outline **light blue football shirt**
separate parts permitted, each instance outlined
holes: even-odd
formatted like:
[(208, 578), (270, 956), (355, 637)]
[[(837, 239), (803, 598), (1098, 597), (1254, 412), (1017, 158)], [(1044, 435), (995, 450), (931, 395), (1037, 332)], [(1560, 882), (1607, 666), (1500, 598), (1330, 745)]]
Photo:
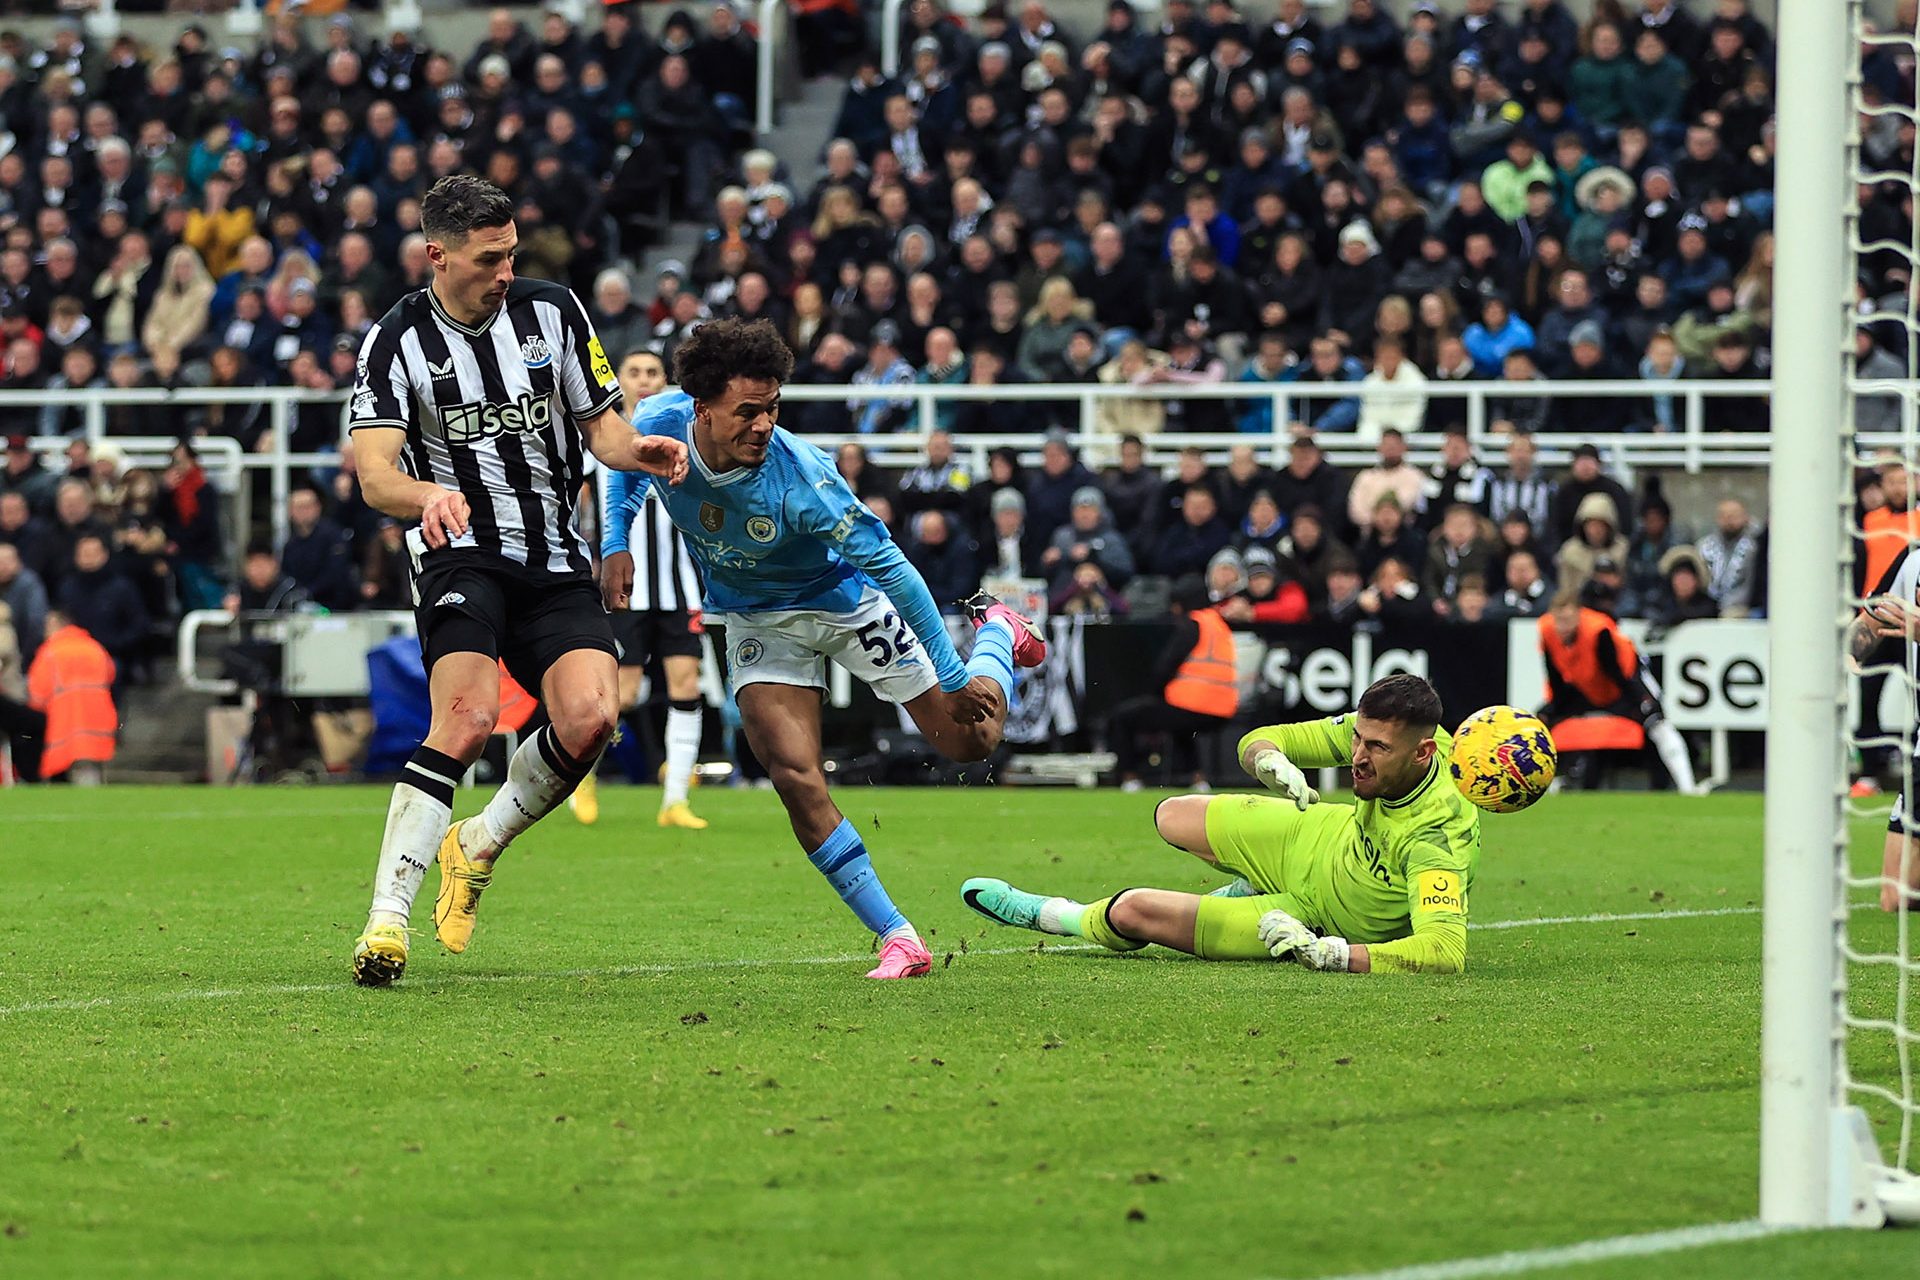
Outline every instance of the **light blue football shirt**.
[(705, 607), (709, 612), (753, 614), (799, 609), (843, 614), (856, 608), (868, 585), (884, 591), (923, 646), (947, 692), (964, 687), (969, 679), (929, 590), (883, 524), (859, 500), (823, 451), (781, 428), (775, 428), (764, 463), (715, 474), (706, 466), (692, 440), (693, 399), (677, 389), (642, 400), (632, 423), (639, 433), (667, 436), (687, 444), (690, 468), (682, 485), (656, 484), (646, 473), (610, 470), (606, 475), (608, 519), (602, 542), (602, 555), (627, 551), (631, 524), (650, 488), (659, 498), (705, 573)]

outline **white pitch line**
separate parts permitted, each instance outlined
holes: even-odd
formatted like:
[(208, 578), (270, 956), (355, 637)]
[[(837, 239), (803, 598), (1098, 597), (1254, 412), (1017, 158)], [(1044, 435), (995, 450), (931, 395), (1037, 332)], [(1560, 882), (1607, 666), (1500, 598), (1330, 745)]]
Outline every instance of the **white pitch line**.
[[(408, 979), (409, 988), (515, 983), (580, 978), (620, 978), (741, 969), (856, 964), (873, 958), (871, 953), (766, 959), (743, 958), (471, 975), (451, 972)], [(341, 983), (278, 984), (243, 988), (198, 989), (95, 997), (74, 1001), (50, 1000), (0, 1006), (0, 1018), (47, 1012), (69, 1012), (100, 1008), (284, 995), (302, 995), (342, 991), (349, 984)], [(1510, 919), (1473, 924), (1472, 929), (1487, 931), (1559, 926), (1759, 914), (1759, 907), (1725, 908)], [(970, 949), (955, 956), (1003, 956), (1027, 953), (1101, 951), (1099, 945), (1047, 941), (1035, 945)]]
[(1650, 1256), (1756, 1239), (1780, 1233), (1781, 1229), (1750, 1220), (1680, 1228), (1666, 1231), (1598, 1239), (1570, 1245), (1526, 1250), (1326, 1278), (1330, 1280), (1477, 1280), (1481, 1278), (1522, 1275), (1545, 1269), (1628, 1258)]

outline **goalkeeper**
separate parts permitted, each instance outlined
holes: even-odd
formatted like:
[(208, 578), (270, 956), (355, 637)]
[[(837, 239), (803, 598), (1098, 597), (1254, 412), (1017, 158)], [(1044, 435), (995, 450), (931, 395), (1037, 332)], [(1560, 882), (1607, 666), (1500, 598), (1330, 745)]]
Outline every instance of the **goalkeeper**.
[[(1155, 813), (1156, 829), (1167, 842), (1239, 878), (1208, 896), (1150, 888), (1128, 888), (1091, 904), (1025, 892), (996, 879), (972, 878), (961, 889), (966, 904), (999, 923), (1092, 941), (1119, 952), (1155, 943), (1209, 960), (1281, 959), (1326, 972), (1454, 973), (1465, 969), (1468, 899), (1480, 852), (1478, 812), (1455, 788), (1446, 769), (1451, 737), (1439, 727), (1442, 703), (1428, 681), (1405, 673), (1381, 679), (1365, 691), (1355, 712), (1326, 720), (1256, 729), (1240, 742), (1240, 764), (1275, 795), (1186, 795), (1162, 801)], [(1351, 765), (1356, 805), (1322, 802), (1301, 769)]]

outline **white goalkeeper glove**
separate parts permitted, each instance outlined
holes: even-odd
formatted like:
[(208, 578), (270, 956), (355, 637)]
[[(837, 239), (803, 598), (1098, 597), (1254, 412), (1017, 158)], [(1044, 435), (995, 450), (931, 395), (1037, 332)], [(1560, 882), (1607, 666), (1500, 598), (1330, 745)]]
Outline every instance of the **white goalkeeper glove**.
[(1277, 749), (1269, 748), (1256, 754), (1253, 759), (1253, 775), (1261, 784), (1282, 798), (1292, 801), (1303, 812), (1320, 798), (1318, 792), (1309, 784), (1302, 770)]
[(1304, 967), (1317, 971), (1347, 972), (1349, 968), (1350, 946), (1346, 940), (1337, 936), (1319, 937), (1305, 924), (1285, 911), (1273, 910), (1262, 915), (1258, 923), (1259, 938), (1275, 959), (1293, 958)]

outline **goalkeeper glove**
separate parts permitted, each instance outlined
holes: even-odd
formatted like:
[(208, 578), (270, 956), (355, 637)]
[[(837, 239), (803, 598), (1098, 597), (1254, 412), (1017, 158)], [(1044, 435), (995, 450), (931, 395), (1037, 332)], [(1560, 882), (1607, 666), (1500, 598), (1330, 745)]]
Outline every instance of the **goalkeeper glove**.
[(1254, 777), (1275, 794), (1294, 803), (1303, 812), (1320, 798), (1318, 792), (1309, 785), (1302, 770), (1291, 762), (1282, 751), (1270, 748), (1257, 753), (1252, 761)]
[(1304, 967), (1317, 971), (1347, 972), (1349, 968), (1350, 947), (1346, 940), (1336, 936), (1318, 937), (1302, 922), (1284, 911), (1274, 910), (1263, 914), (1258, 923), (1258, 933), (1262, 942), (1276, 959), (1293, 958)]

